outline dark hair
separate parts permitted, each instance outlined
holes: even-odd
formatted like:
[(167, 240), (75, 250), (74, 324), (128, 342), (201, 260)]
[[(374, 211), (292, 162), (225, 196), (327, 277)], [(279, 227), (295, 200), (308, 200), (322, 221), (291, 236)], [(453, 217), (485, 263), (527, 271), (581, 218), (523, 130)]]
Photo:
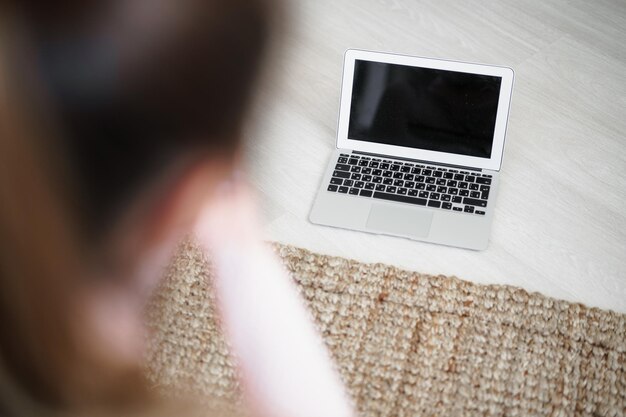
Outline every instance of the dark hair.
[[(141, 389), (129, 375), (141, 378), (140, 368), (116, 364), (85, 347), (91, 330), (77, 320), (82, 310), (74, 295), (83, 285), (83, 234), (97, 238), (130, 203), (132, 199), (186, 155), (211, 152), (226, 152), (235, 147), (275, 18), (274, 0), (194, 0), (128, 1), (64, 0), (52, 2), (22, 0), (0, 2), (0, 209), (0, 313), (6, 325), (0, 326), (0, 384), (4, 366), (19, 386), (39, 400), (50, 403), (136, 400), (135, 389)], [(170, 13), (161, 13), (161, 22), (144, 22), (140, 18), (159, 15), (121, 11), (122, 20), (109, 20), (103, 32), (101, 28), (112, 5), (132, 4), (171, 6)], [(9, 398), (0, 391), (0, 410)], [(67, 206), (66, 196), (76, 201)]]
[[(50, 98), (49, 102), (56, 113), (59, 131), (56, 137), (61, 139), (68, 158), (69, 174), (78, 197), (75, 202), (83, 221), (83, 229), (95, 236), (112, 221), (134, 194), (157, 174), (166, 170), (181, 154), (204, 150), (226, 150), (234, 148), (269, 36), (271, 3), (263, 0), (174, 0), (173, 11), (146, 10), (147, 14), (162, 14), (156, 24), (142, 26), (142, 15), (117, 21), (119, 29), (112, 24), (103, 30), (100, 16), (112, 13), (107, 5), (126, 2), (67, 1), (47, 3), (27, 1), (24, 9), (36, 67)], [(161, 6), (169, 2), (152, 2)]]

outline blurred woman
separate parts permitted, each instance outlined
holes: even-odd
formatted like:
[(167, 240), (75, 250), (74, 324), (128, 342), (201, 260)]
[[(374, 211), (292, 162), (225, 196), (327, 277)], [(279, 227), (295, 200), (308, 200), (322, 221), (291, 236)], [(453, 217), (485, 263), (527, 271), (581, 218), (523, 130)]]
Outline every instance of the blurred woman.
[(36, 2), (0, 2), (0, 318), (0, 415), (33, 415), (57, 412), (92, 415), (99, 413), (116, 415), (160, 409), (146, 386), (140, 368), (144, 352), (143, 307), (178, 241), (192, 231), (214, 260), (217, 273), (215, 287), (226, 334), (238, 358), (246, 395), (252, 414), (267, 416), (348, 416), (352, 413), (340, 382), (288, 277), (262, 244), (253, 199), (240, 174), (240, 137), (260, 69), (280, 13), (278, 3), (267, 0), (145, 0)]

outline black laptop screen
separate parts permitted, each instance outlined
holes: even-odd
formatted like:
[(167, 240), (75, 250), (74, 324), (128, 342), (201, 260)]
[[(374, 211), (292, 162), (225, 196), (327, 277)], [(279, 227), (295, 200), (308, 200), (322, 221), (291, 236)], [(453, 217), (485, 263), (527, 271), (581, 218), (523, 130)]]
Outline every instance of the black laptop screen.
[(502, 77), (465, 73), (367, 61), (355, 60), (355, 67), (348, 135), (349, 139), (485, 158), (491, 158), (493, 139)]

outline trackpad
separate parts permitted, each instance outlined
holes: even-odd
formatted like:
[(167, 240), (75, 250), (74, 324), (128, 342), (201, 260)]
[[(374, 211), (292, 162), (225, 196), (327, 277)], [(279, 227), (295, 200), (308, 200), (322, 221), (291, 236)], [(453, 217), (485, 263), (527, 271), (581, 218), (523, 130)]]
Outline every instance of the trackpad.
[(399, 205), (381, 204), (374, 203), (371, 208), (368, 219), (366, 224), (366, 228), (374, 231), (393, 234), (423, 238), (428, 236), (432, 220), (433, 213), (429, 211), (418, 209), (415, 207)]

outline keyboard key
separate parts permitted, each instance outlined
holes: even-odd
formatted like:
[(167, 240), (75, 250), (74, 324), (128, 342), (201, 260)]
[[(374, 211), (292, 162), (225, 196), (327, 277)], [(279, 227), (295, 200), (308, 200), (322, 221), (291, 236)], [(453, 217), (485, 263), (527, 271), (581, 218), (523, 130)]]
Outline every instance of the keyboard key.
[(437, 201), (429, 200), (428, 202), (428, 206), (431, 207), (440, 208), (441, 204), (441, 202)]
[(486, 200), (489, 198), (489, 190), (485, 190), (487, 191), (482, 191), (481, 193), (481, 197), (479, 198)]
[(447, 187), (446, 187), (441, 186), (437, 187), (437, 192), (440, 193), (445, 193), (443, 194), (447, 193)]
[(449, 172), (445, 172), (447, 173), (444, 173), (443, 178), (451, 180), (453, 177), (453, 173)]
[(454, 177), (455, 180), (459, 181), (463, 181), (465, 178), (465, 176), (461, 174), (455, 174)]
[(485, 215), (486, 213), (483, 211), (475, 211), (475, 214), (481, 215)]
[(474, 211), (474, 207), (472, 206), (465, 206), (464, 211), (464, 212), (469, 213), (473, 213)]
[(350, 188), (349, 193), (351, 195), (358, 195), (360, 190), (356, 188)]
[(448, 194), (453, 195), (453, 196), (458, 195), (459, 190), (455, 188), (448, 188)]
[(364, 188), (367, 190), (374, 190), (375, 188), (375, 184), (373, 183), (366, 183)]
[(382, 176), (382, 170), (378, 169), (376, 169), (372, 171), (372, 175), (377, 176)]
[(335, 170), (342, 171), (348, 171), (350, 170), (350, 166), (346, 164), (343, 164), (339, 163), (335, 166)]
[(339, 186), (338, 192), (340, 193), (344, 193), (344, 194), (348, 193), (349, 188), (344, 186), (340, 187)]
[(410, 181), (405, 181), (404, 186), (407, 188), (414, 188), (415, 184), (414, 182)]
[(397, 192), (397, 194), (402, 195), (407, 195), (408, 189), (404, 188), (399, 188)]
[(425, 181), (425, 183), (430, 184), (434, 184), (436, 181), (434, 177), (427, 177)]
[(370, 197), (374, 194), (372, 193), (374, 192), (363, 189), (365, 190), (361, 190), (359, 195), (362, 196), (366, 197)]
[(396, 179), (401, 179), (405, 176), (400, 172), (397, 172), (393, 174), (393, 178)]
[(428, 201), (424, 199), (405, 196), (395, 194), (391, 194), (375, 192), (374, 194), (374, 198), (384, 199), (385, 200), (401, 202), (425, 206)]
[(336, 185), (329, 185), (327, 190), (332, 192), (336, 192), (338, 190), (338, 186)]
[(343, 157), (339, 157), (338, 159), (338, 163), (344, 164), (347, 163), (348, 159), (349, 158)]
[(344, 184), (343, 185), (350, 187), (352, 187), (354, 182), (353, 180), (344, 180)]
[(443, 204), (442, 202), (441, 208), (444, 209), (448, 210), (452, 209), (452, 205), (453, 204), (444, 202)]
[(467, 189), (469, 185), (467, 182), (461, 182), (458, 184), (458, 188), (463, 189)]
[(436, 191), (436, 186), (432, 184), (428, 184), (426, 187), (426, 190), (429, 191)]
[(429, 192), (421, 191), (423, 192), (419, 192), (419, 197), (424, 198), (428, 198), (429, 194)]
[(361, 167), (357, 166), (353, 166), (352, 165), (351, 172), (356, 173), (360, 173), (361, 171)]
[(393, 176), (393, 172), (388, 170), (386, 171), (384, 171), (382, 176), (385, 177), (391, 177)]
[(352, 180), (361, 180), (361, 174), (355, 173), (353, 173), (350, 178)]
[(418, 192), (419, 191), (412, 189), (408, 191), (408, 195), (414, 197), (418, 196)]
[(393, 185), (393, 179), (391, 178), (384, 178), (383, 180), (383, 184), (388, 185)]
[(411, 169), (411, 173), (414, 174), (419, 175), (421, 173), (421, 169), (416, 167), (415, 167)]
[(363, 175), (362, 179), (364, 182), (368, 182), (372, 181), (372, 176), (370, 175)]
[(476, 177), (469, 175), (468, 174), (465, 178), (465, 181), (470, 182), (474, 182), (476, 178)]
[(435, 200), (439, 200), (440, 198), (440, 194), (438, 193), (434, 193), (434, 192), (430, 194), (430, 199)]
[(374, 177), (372, 181), (373, 183), (378, 184), (382, 183), (383, 179), (382, 177)]
[(415, 186), (415, 188), (418, 190), (425, 190), (426, 186), (426, 184), (422, 183), (420, 183)]
[(368, 175), (372, 173), (372, 169), (368, 167), (364, 167), (361, 171), (361, 173), (365, 174), (369, 174)]
[(434, 177), (438, 178), (442, 178), (443, 176), (443, 172), (439, 171), (435, 171), (433, 174)]
[(469, 195), (469, 190), (460, 190), (459, 195), (463, 197), (468, 197)]
[(462, 197), (456, 196), (452, 198), (452, 202), (457, 204), (462, 203)]
[(443, 194), (441, 197), (441, 201), (450, 202), (452, 197), (451, 196), (447, 194)]
[(395, 180), (393, 184), (394, 186), (403, 187), (404, 185), (404, 181), (402, 180)]
[(476, 181), (477, 183), (482, 184), (490, 185), (492, 180), (490, 178), (480, 177), (481, 178), (477, 178)]
[(422, 173), (425, 176), (431, 176), (432, 174), (432, 170), (430, 169), (425, 169), (427, 170), (423, 170)]
[(405, 165), (401, 167), (401, 172), (405, 173), (409, 173), (411, 169), (411, 168), (412, 167), (408, 166)]
[(343, 184), (343, 180), (339, 178), (331, 178), (330, 183), (332, 185), (341, 185)]
[(334, 171), (332, 175), (334, 177), (344, 178), (348, 178), (350, 177), (350, 173), (341, 171)]
[(347, 154), (342, 153), (341, 152), (340, 157), (349, 157), (349, 155)]
[(358, 182), (355, 182), (354, 186), (357, 188), (363, 188), (365, 184), (365, 183), (361, 181), (356, 181)]
[(453, 210), (456, 211), (462, 211), (464, 210), (460, 207), (453, 207)]
[(390, 164), (388, 163), (383, 163), (379, 165), (380, 169), (384, 170), (388, 170), (390, 166)]
[(404, 176), (404, 180), (413, 181), (415, 177), (414, 174), (405, 174)]
[(363, 159), (358, 162), (358, 163), (359, 166), (363, 167), (367, 167), (369, 165), (369, 161)]
[(442, 186), (447, 184), (447, 180), (441, 178), (436, 180), (436, 184)]
[(416, 182), (421, 182), (421, 183), (425, 182), (425, 177), (423, 176), (417, 176), (415, 179)]
[(458, 182), (453, 180), (449, 180), (446, 185), (449, 187), (457, 187), (458, 183)]
[(470, 198), (464, 198), (463, 200), (463, 204), (468, 205), (476, 206), (481, 207), (486, 207), (487, 205), (487, 201)]
[(479, 189), (479, 185), (475, 183), (470, 183), (469, 186), (469, 190), (475, 191)]
[(399, 171), (401, 166), (397, 164), (393, 164), (390, 169), (393, 171)]
[(379, 166), (379, 162), (372, 161), (371, 163), (370, 161), (369, 167), (374, 168), (378, 168)]
[(352, 158), (350, 160), (349, 158), (348, 164), (351, 165), (357, 165), (359, 161), (357, 160), (359, 159)]
[(393, 186), (387, 186), (386, 188), (386, 192), (389, 193), (396, 193), (397, 189), (397, 187)]
[(477, 191), (471, 191), (469, 197), (478, 199), (479, 197), (480, 199), (481, 193)]
[(385, 191), (386, 187), (385, 185), (379, 184), (377, 186), (376, 184), (375, 190), (378, 191)]

